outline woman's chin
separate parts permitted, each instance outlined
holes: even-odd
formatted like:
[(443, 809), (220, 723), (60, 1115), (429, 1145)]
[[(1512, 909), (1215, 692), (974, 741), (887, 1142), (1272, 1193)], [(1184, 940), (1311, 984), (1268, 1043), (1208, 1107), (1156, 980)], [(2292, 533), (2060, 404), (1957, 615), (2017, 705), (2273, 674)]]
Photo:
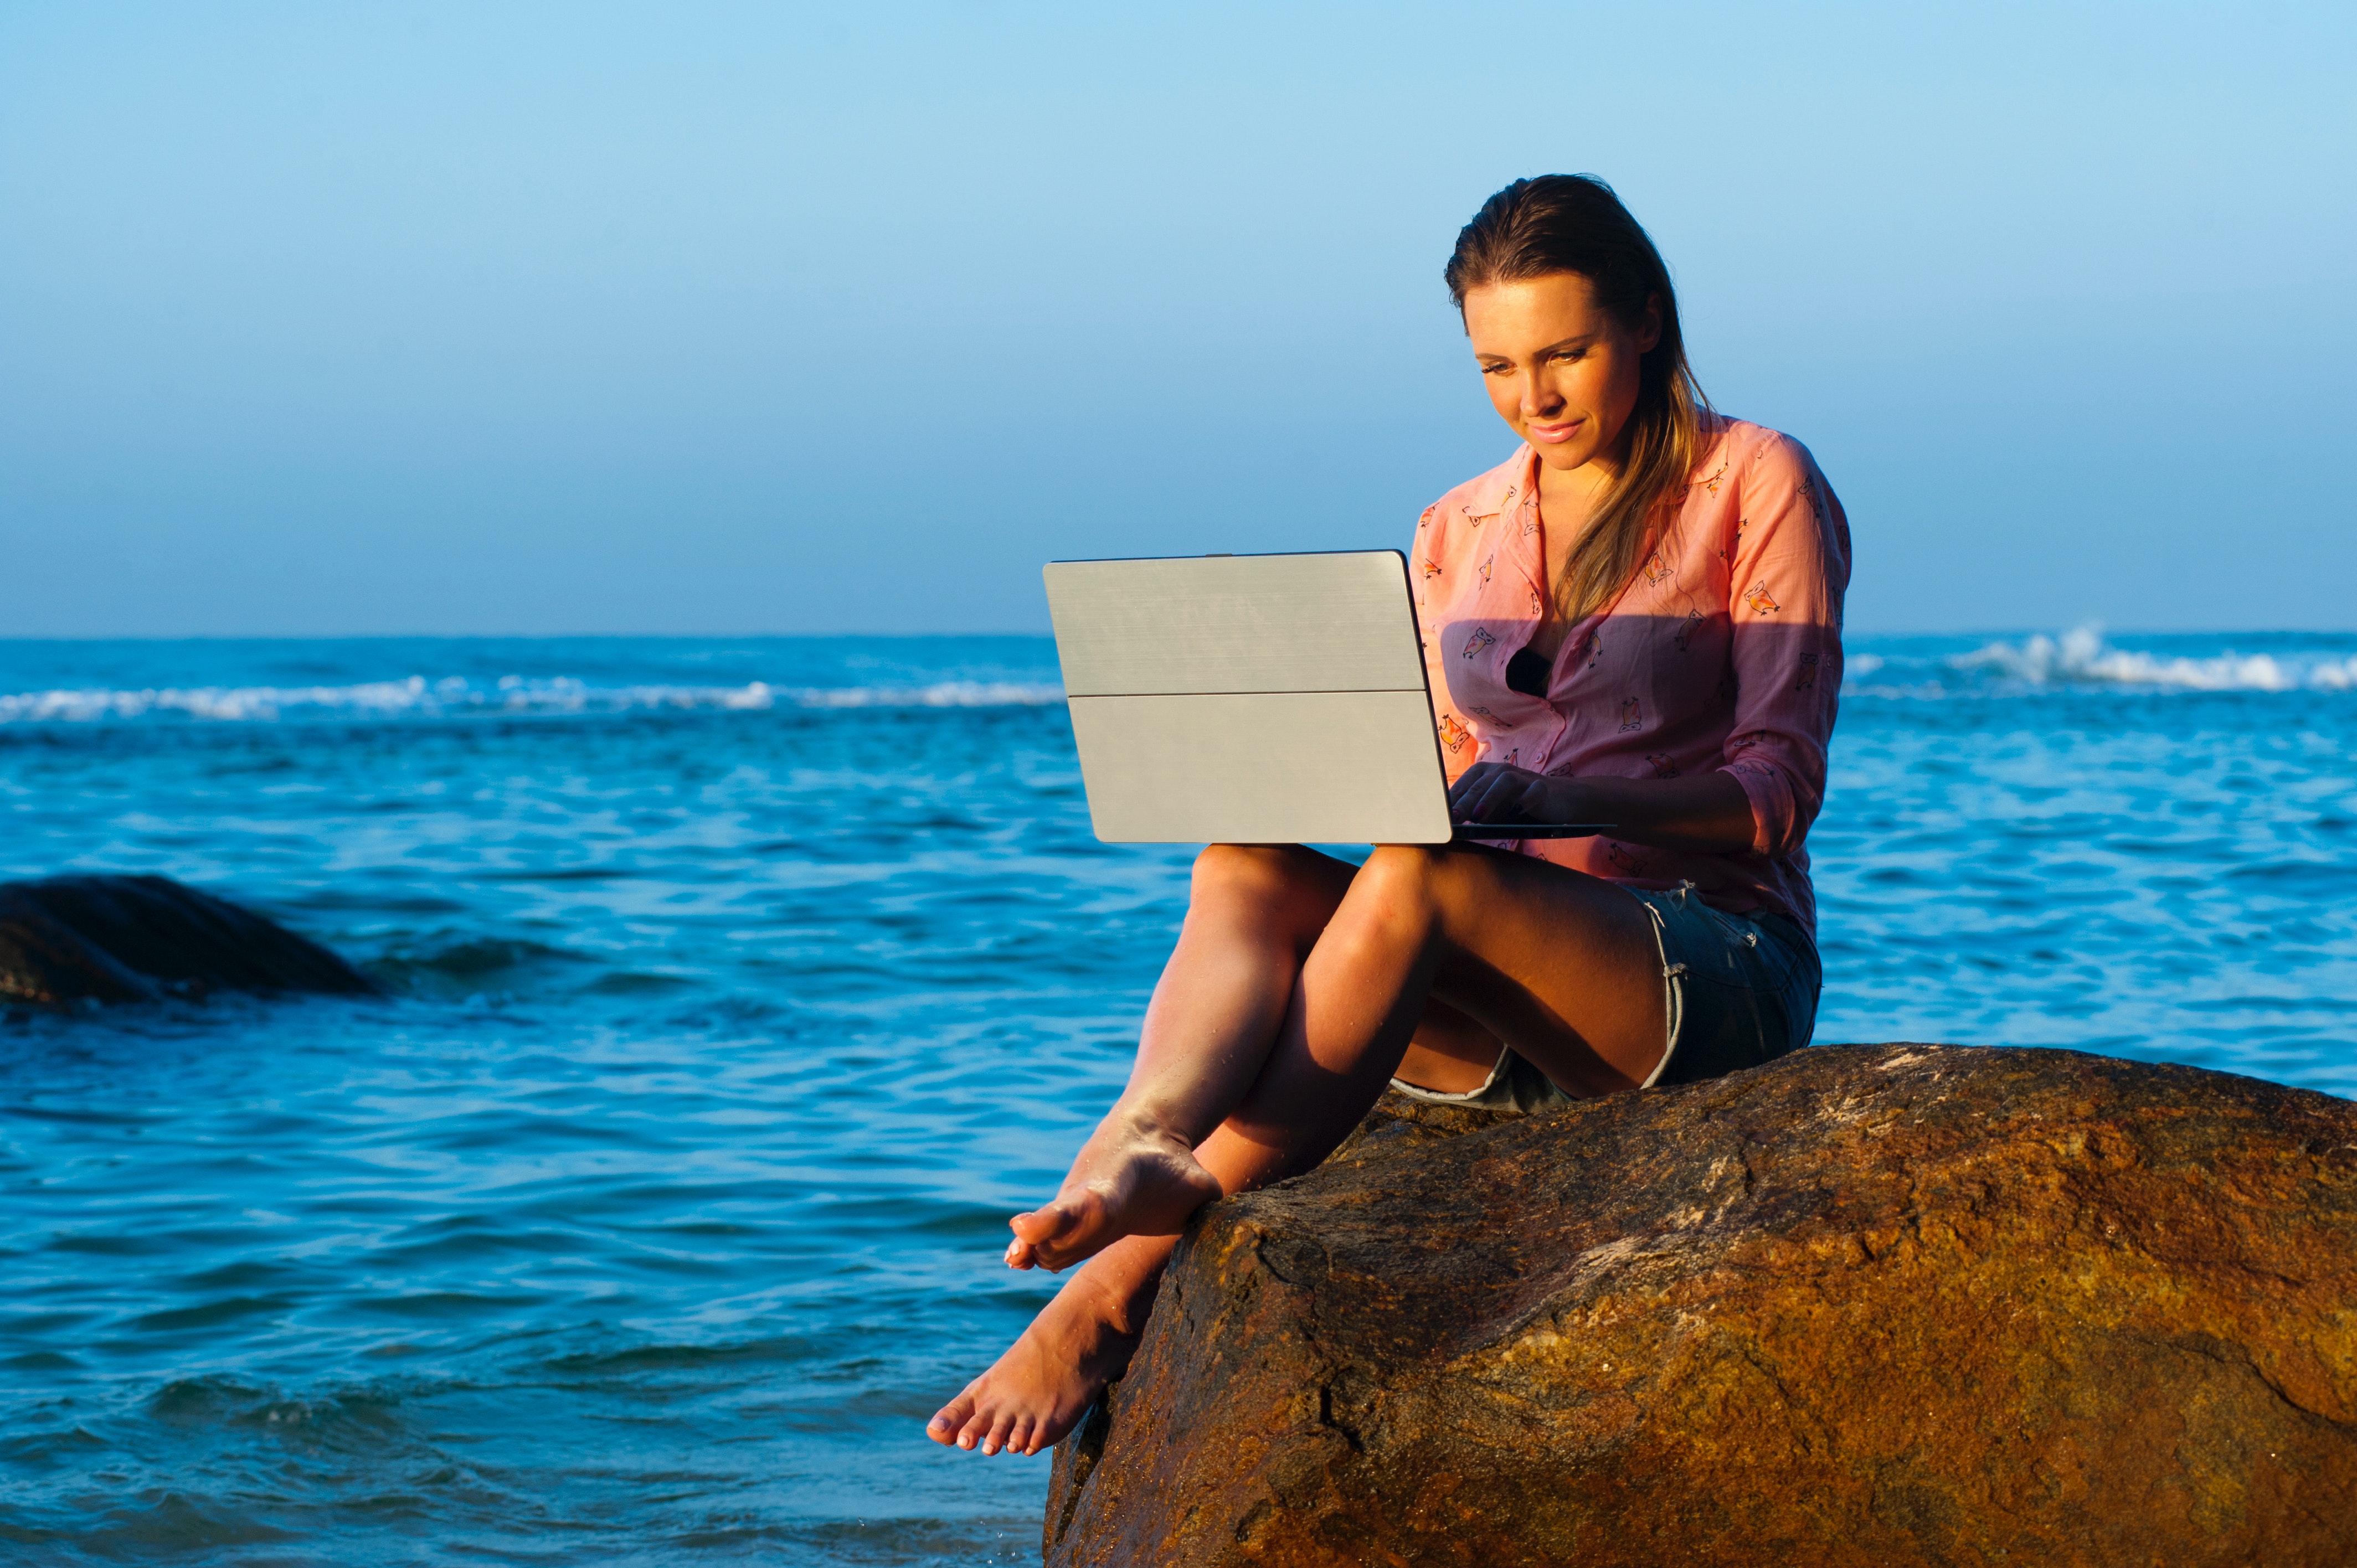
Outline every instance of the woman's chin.
[(1586, 467), (1597, 455), (1591, 444), (1584, 442), (1573, 442), (1551, 445), (1534, 441), (1532, 445), (1541, 463), (1545, 467), (1564, 471), (1575, 470)]

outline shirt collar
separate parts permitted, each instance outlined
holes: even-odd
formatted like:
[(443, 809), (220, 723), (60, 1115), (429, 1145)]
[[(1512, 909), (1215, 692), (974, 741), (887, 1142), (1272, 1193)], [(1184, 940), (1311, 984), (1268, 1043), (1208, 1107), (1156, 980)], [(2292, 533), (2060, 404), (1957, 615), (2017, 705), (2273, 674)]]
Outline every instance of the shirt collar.
[(1464, 510), (1471, 516), (1491, 516), (1527, 503), (1534, 493), (1537, 460), (1534, 447), (1525, 442), (1504, 462), (1483, 477), (1475, 491), (1472, 503)]

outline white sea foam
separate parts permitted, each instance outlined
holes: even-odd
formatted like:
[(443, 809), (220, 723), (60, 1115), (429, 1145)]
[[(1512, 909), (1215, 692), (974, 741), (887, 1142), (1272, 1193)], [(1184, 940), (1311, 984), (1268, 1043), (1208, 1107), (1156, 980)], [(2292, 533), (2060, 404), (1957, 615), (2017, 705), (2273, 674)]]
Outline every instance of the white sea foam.
[(963, 681), (941, 682), (919, 688), (810, 688), (792, 693), (800, 705), (818, 707), (925, 706), (930, 707), (986, 707), (1042, 704), (1064, 702), (1065, 694), (1060, 684)]
[(2230, 649), (2213, 655), (2169, 657), (2110, 647), (2095, 626), (2082, 626), (2056, 639), (2039, 634), (2019, 643), (1996, 642), (1945, 661), (1952, 670), (1986, 674), (2036, 685), (2103, 684), (2196, 692), (2284, 692), (2303, 689), (2346, 690), (2357, 685), (2357, 658), (2240, 653)]
[(909, 686), (780, 687), (756, 681), (741, 686), (636, 685), (598, 687), (570, 678), (532, 679), (509, 675), (486, 687), (456, 676), (435, 681), (415, 675), (402, 681), (305, 687), (256, 686), (124, 689), (80, 688), (0, 694), (0, 724), (96, 722), (158, 717), (218, 722), (269, 722), (286, 717), (389, 717), (476, 714), (602, 713), (655, 709), (759, 711), (778, 708), (997, 707), (1042, 705), (1064, 700), (1060, 685), (1031, 682), (952, 681)]
[(2308, 671), (2308, 685), (2325, 690), (2344, 691), (2357, 688), (2357, 656), (2341, 661), (2322, 660)]

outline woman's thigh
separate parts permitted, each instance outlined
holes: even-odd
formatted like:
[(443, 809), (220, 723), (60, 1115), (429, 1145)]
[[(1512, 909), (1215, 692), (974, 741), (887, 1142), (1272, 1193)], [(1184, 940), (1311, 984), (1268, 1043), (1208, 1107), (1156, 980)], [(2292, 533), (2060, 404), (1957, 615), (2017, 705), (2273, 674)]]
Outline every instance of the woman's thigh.
[[(1221, 928), (1238, 921), (1255, 928), (1260, 939), (1292, 947), (1297, 965), (1329, 923), (1361, 873), (1360, 865), (1302, 846), (1212, 844), (1199, 854), (1194, 869), (1189, 920), (1205, 919)], [(1445, 1090), (1468, 1089), (1485, 1081), (1506, 1043), (1495, 1030), (1437, 994), (1429, 998), (1402, 1069), (1410, 1080)], [(1544, 864), (1482, 850), (1483, 856), (1537, 865)], [(1544, 869), (1591, 883), (1596, 880), (1547, 865)]]
[(1614, 884), (1530, 856), (1478, 846), (1379, 848), (1354, 882), (1345, 908), (1377, 918), (1410, 913), (1430, 924), (1430, 996), (1480, 1025), (1572, 1094), (1603, 1094), (1646, 1082), (1669, 1046), (1669, 1011), (1661, 950), (1651, 917), (1640, 901)]

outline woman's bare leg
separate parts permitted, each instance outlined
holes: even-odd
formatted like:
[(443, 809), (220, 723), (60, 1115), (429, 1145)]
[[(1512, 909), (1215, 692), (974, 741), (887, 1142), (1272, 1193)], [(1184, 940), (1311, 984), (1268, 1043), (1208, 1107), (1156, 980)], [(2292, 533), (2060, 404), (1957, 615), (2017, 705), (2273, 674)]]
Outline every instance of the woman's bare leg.
[(1255, 1186), (1312, 1169), (1352, 1130), (1397, 1069), (1426, 1004), (1437, 1000), (1502, 1039), (1569, 1093), (1582, 1098), (1631, 1089), (1646, 1081), (1668, 1047), (1667, 1000), (1657, 939), (1644, 906), (1611, 884), (1528, 857), (1488, 850), (1384, 846), (1371, 856), (1306, 961), (1281, 1036), (1251, 1091), (1221, 1131), (1261, 1151), (1251, 1162)]
[(927, 1433), (936, 1442), (985, 1452), (1032, 1454), (1059, 1441), (1080, 1419), (1103, 1389), (1125, 1369), (1139, 1341), (1165, 1264), (1178, 1240), (1176, 1236), (1129, 1236), (1104, 1249), (1069, 1279), (1010, 1348), (931, 1420)]
[(1188, 916), (1146, 1013), (1134, 1070), (1123, 1094), (1084, 1145), (1053, 1201), (1010, 1221), (1016, 1234), (1006, 1253), (1010, 1266), (1061, 1269), (1124, 1235), (1175, 1235), (1194, 1210), (1221, 1195), (1217, 1180), (1198, 1163), (1194, 1150), (1251, 1090), (1286, 1016), (1302, 963), (1351, 884), (1355, 866), (1299, 847), (1213, 845), (1196, 861)]
[[(1106, 1384), (1122, 1374), (1138, 1344), (1165, 1266), (1178, 1242), (1176, 1235), (1130, 1235), (1107, 1246), (1071, 1277), (1010, 1348), (930, 1421), (927, 1434), (938, 1442), (984, 1453), (1034, 1454), (1060, 1440), (1079, 1420)], [(1256, 1187), (1269, 1155), (1261, 1145), (1238, 1138), (1223, 1124), (1195, 1153), (1226, 1193)]]
[[(1469, 1065), (1469, 1021), (1512, 1044), (1570, 1093), (1600, 1094), (1642, 1083), (1667, 1047), (1666, 1002), (1650, 918), (1637, 902), (1611, 885), (1515, 855), (1401, 848), (1379, 850), (1350, 885), (1298, 973), (1277, 1039), (1242, 1104), (1192, 1152), (1223, 1193), (1245, 1190), (1314, 1167), (1362, 1117), (1407, 1049), (1425, 1009), (1448, 1015), (1433, 1039), (1432, 1065)], [(1134, 1351), (1174, 1237), (1133, 1233), (1109, 1245), (1055, 1298), (1011, 1349), (938, 1414), (928, 1430), (938, 1442), (1032, 1454), (1060, 1439)]]
[(1056, 1201), (1011, 1221), (1010, 1266), (1064, 1268), (1126, 1234), (1172, 1234), (1219, 1189), (1193, 1147), (1235, 1111), (1238, 1134), (1286, 1151), (1286, 1175), (1322, 1157), (1354, 1124), (1398, 1067), (1431, 996), (1515, 1047), (1567, 1090), (1596, 1094), (1641, 1082), (1666, 1046), (1666, 1005), (1650, 918), (1637, 901), (1609, 883), (1527, 857), (1485, 849), (1380, 846), (1361, 870), (1302, 851), (1209, 850), (1198, 865), (1198, 899), (1157, 993), (1130, 1086), (1082, 1151)]

